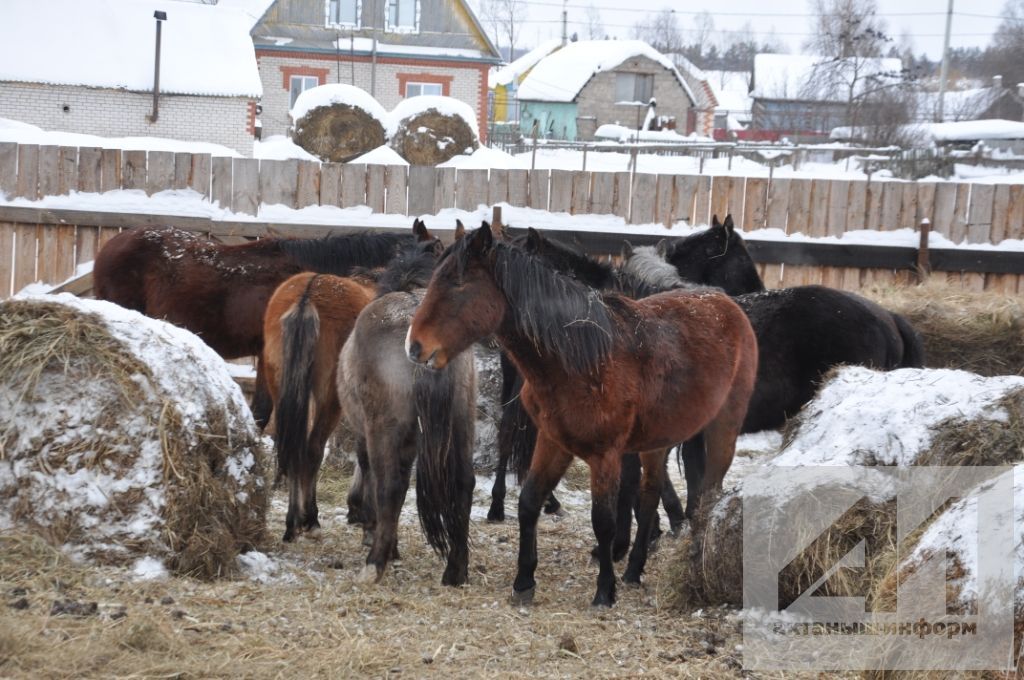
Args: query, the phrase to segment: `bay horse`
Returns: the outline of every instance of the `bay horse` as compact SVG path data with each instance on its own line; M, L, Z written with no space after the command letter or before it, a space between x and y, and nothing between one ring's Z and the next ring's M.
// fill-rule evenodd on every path
M239 245L224 245L181 229L158 225L123 231L108 242L96 256L93 272L95 297L186 328L199 336L224 359L259 355L263 344L263 315L273 291L290 276L307 271L345 276L356 267L381 267L392 257L398 244L412 240L408 233L370 232L332 235L315 239L266 238ZM265 425L271 413L262 370L258 362L253 412L260 426Z
M409 362L404 345L410 321L422 299L435 259L431 259L429 267L422 267L402 278L382 280L375 298L361 312L339 358L337 390L346 422L357 435L363 496L362 503L367 532L373 538L360 579L380 581L390 560L398 558L398 518L409 486L413 462L416 468L416 501L421 526L430 546L447 561L441 584L462 586L468 579L468 536L472 494L475 482L472 460L476 411L476 366L470 351L441 369L433 370Z
M284 541L288 542L304 531L315 537L320 529L316 499L316 481L327 440L339 423L341 412L336 386L338 356L362 309L374 299L378 285L388 286L390 280L399 279L412 271L430 273L441 248L440 241L433 237L420 220L414 220L413 239L400 246L395 256L382 271L362 273L352 277L340 277L327 274L304 273L291 276L275 290L267 305L263 329L264 345L260 357L273 407L275 425L274 438L279 475L288 478L289 500Z
M536 447L519 500L520 543L517 574L513 584L512 603L530 604L536 589L536 526L542 504L576 455L586 462L591 471L592 522L599 546L599 572L593 605L610 606L615 602L615 577L612 559L616 501L622 456L626 451L642 451L643 478L641 482L639 533L647 537L663 478L666 447L706 430L708 447L705 488L718 488L730 464L756 374L757 342L746 316L726 295L710 292L669 291L637 302L616 294L603 295L553 270L536 257L516 247L494 240L487 224L446 249L409 329L405 347L411 360L438 371L465 354L472 343L493 334L526 380L520 397L538 431ZM647 557L647 540L636 540L624 577L627 583L639 583Z

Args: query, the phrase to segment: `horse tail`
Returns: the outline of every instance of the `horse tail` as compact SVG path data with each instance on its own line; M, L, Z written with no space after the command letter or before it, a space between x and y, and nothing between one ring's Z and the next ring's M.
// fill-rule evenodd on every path
M922 338L918 332L907 319L893 312L892 316L903 342L903 354L899 366L906 368L923 368L925 363L925 352Z
M293 479L302 469L311 464L307 441L308 419L313 363L319 334L320 320L315 305L310 303L309 296L317 275L312 275L309 280L303 294L280 318L282 334L282 357L280 373L280 396L274 409L275 417L275 442L277 450L279 472Z
M461 405L457 388L460 378L457 360L440 372L416 366L413 389L416 417L416 498L420 523L429 544L443 557L447 557L451 551L466 545L469 522L469 506L474 480L472 465L471 409Z
M517 482L522 483L530 466L537 437L537 430L522 404L520 394L523 384L523 378L503 353L501 357L503 379L502 394L502 411L498 434L499 455L507 460L507 465L516 471Z

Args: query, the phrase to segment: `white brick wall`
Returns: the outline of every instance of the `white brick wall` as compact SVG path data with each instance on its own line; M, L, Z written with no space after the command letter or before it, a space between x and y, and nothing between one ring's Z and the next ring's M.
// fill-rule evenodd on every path
M353 84L370 93L371 64L362 62L355 63L355 82L352 81L352 62L341 62L340 66L333 60L291 58L263 55L258 56L259 69L264 91L261 101L262 111L260 118L263 128L262 133L264 140L272 135L286 135L291 123L288 113L289 101L289 90L284 87L282 66L291 67L301 66L319 69L328 68L327 83ZM399 87L399 74L420 73L436 76L453 76L449 95L468 104L478 116L479 121L482 83L480 69L473 66L462 68L438 66L425 64L389 63L379 60L376 70L375 97L384 108L390 111L405 97Z
M22 121L45 129L91 134L107 137L148 136L191 141L211 142L225 146L251 157L253 152L253 136L247 132L248 118L248 100L244 98L171 95L160 95L158 121L150 124L148 117L152 111L152 94L128 92L108 89L0 82L0 117Z

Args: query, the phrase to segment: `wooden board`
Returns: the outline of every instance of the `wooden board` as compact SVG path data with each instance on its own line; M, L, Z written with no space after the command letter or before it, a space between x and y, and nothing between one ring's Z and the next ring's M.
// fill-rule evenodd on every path
M435 176L434 193L434 203L436 211L455 207L456 203L457 183L457 173L455 168L447 167L442 168L438 168Z
M1004 184L995 185L993 194L992 205L993 210L992 217L992 226L989 235L990 243L997 244L1005 238L1008 228L1010 197L1010 185Z
M227 209L231 209L232 185L232 159L227 157L214 157L211 161L211 200L222 208Z
M99 228L90 226L79 226L76 230L76 242L75 255L76 265L94 260L95 256L98 251L98 242Z
M553 213L567 213L571 210L572 196L572 171L556 169L550 170L550 188L549 211Z
M960 243L967 238L967 213L969 206L970 189L972 185L967 183L960 183L956 185L956 201L953 213L950 229L950 239L955 243Z
M59 195L59 160L60 152L58 146L50 145L40 145L38 153L38 185L40 197Z
M647 224L655 221L655 208L657 185L657 175L646 173L636 173L633 178L631 208L629 223L634 224Z
M580 171L572 171L571 190L570 213L576 215L583 214L587 214L589 210L590 192L590 181L592 173Z
M767 178L748 178L746 182L744 202L743 220L740 226L745 231L765 228L767 219L767 202L769 183Z
M18 173L14 196L36 200L38 195L39 145L18 145Z
M407 166L397 165L390 165L385 167L385 173L384 182L386 194L385 203L385 213L407 215Z
M192 168L188 184L189 188L193 189L204 197L210 198L211 192L212 158L210 154L192 154Z
M903 198L903 183L892 181L881 184L881 203L878 228L881 230L894 230L899 227Z
M990 184L973 184L970 193L970 202L967 215L966 234L968 242L976 244L992 242L992 225L994 208L995 186Z
M35 225L20 224L15 226L15 257L13 290L16 294L25 286L36 281L36 242L37 238Z
M629 216L630 202L632 194L632 180L631 173L627 172L615 172L614 175L615 188L613 202L613 214L622 217L628 221Z
M101 191L105 192L119 189L123 187L122 159L121 161L122 151L119 149L102 149L101 153L102 155Z
M320 173L320 190L319 201L320 205L329 206L336 206L340 205L341 181L343 164L339 163L325 163L321 166Z
M957 186L952 183L939 183L934 185L935 189L933 208L932 230L947 238L951 238L956 202Z
M828 207L824 234L830 236L841 236L846 230L847 209L849 198L850 182L843 180L831 180L829 188Z
M596 172L591 175L592 181L590 194L589 211L592 214L611 214L613 210L615 201L615 177L614 173L604 172Z
M60 148L59 156L58 179L58 191L60 195L66 195L78 189L79 157L79 151L77 147L70 147L64 146Z
M936 183L932 182L916 182L916 188L917 198L916 203L915 230L925 218L934 226L936 189Z
M654 221L670 229L675 220L674 201L675 196L674 185L674 176L670 175L658 175L656 185L656 197L654 215Z
M121 230L117 228L108 228L102 227L99 229L98 242L98 252L112 239L119 234Z
M123 188L128 189L146 190L147 184L146 150L125 150L122 154L122 171L121 178Z
M232 178L231 207L234 212L256 215L261 202L260 193L260 163L259 159L235 158L232 161Z
M492 168L489 173L488 186L488 196L487 203L492 206L501 203L508 203L509 185L508 169Z
M385 166L377 164L368 164L366 167L366 186L367 190L366 201L366 205L375 213L384 213L384 208L386 191L384 182Z
M1009 199L1007 223L1005 238L1018 239L1024 239L1024 185L1018 184L1014 184L1009 187Z
M12 279L14 262L14 233L15 229L13 224L0 222L0 299L6 298L13 294L11 283Z
M435 196L435 182L437 169L430 166L415 166L409 166L408 177L408 215L413 216L427 215L436 213L434 202Z
M811 181L807 228L807 234L818 237L827 235L828 229L830 193L832 181L823 179L816 179Z
M309 206L319 206L320 163L312 161L299 161L297 169L297 182L296 207L300 209Z
M790 181L787 232L791 234L800 233L806 234L809 228L810 220L810 209L812 181L804 179L794 179Z
M13 142L0 142L0 193L10 196L14 196L17 188L17 169L18 145ZM0 281L0 290L3 290L3 283Z
M75 275L76 264L75 257L76 235L76 229L74 225L59 225L54 228L56 235L55 260L54 268L55 276L51 283L61 283Z
M93 193L101 191L102 179L102 149L95 147L81 147L78 151L78 176L77 191Z
M295 159L287 160L267 160L258 162L256 175L259 201L256 202L257 207L261 201L264 205L278 204L293 208L297 206L298 167L299 161ZM239 179L237 175L238 165L234 164L235 175L233 183L238 184Z
M705 175L697 176L697 179L694 194L694 207L690 222L691 226L698 226L710 224L711 186L711 178Z
M788 227L790 185L791 179L773 179L770 184L767 205L766 227L779 229L785 232Z
M173 178L171 188L178 190L188 189L192 170L192 154L185 152L176 152L174 155L174 165Z
M146 181L146 192L150 195L172 188L175 178L175 153L166 151L150 151L148 155Z
M529 190L528 203L530 208L541 210L548 210L549 187L550 171L546 169L534 169L529 172Z
M488 171L484 169L460 169L457 173L455 183L456 203L455 207L463 210L474 211L481 205L487 205L488 189Z
M920 221L918 217L918 193L916 184L913 182L904 182L902 185L902 198L899 219L896 228L902 229L905 228L915 230L917 229Z
M866 186L865 201L865 206L866 210L864 228L871 230L879 230L881 227L882 201L884 188L882 183L878 181L869 181Z
M508 171L508 203L514 207L529 207L529 172L524 169L513 169Z
M673 184L674 198L673 196L674 216L674 220L681 220L691 225L695 210L694 203L699 177L694 175L675 175Z
M366 205L366 182L367 176L365 164L344 164L342 171L341 198L341 207L345 208Z
M858 180L850 183L847 194L847 203L845 231L863 230L866 226L867 206L867 182Z

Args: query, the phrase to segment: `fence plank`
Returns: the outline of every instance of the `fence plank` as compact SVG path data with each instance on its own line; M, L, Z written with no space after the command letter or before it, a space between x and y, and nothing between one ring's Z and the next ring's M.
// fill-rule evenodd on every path
M809 213L807 228L807 234L818 237L827 235L828 231L829 205L831 186L831 181L822 179L812 180L809 201Z
M122 157L122 151L119 149L102 149L101 154L102 157L101 162L102 167L100 188L101 192L117 190L123 187Z
M1010 185L1009 192L1009 203L1006 234L1004 238L1017 239L1024 239L1024 185L1018 184Z
M171 188L178 190L183 190L189 188L189 182L192 171L192 154L187 152L174 152L174 167L172 184Z
M61 146L59 152L58 181L58 191L60 195L67 195L72 191L76 191L78 186L79 160L79 152L77 147Z
M0 223L0 298L5 298L13 294L12 286L11 286L14 262L14 235L15 229L14 224L8 223Z
M695 226L707 225L710 223L711 189L711 179L707 175L697 176L694 194L694 211L691 217L690 225Z
M776 228L785 232L787 228L789 210L788 209L791 179L773 179L769 188L767 219L766 226L770 228Z
M17 187L17 170L18 144L14 142L0 142L0 193L10 197L14 197ZM4 283L0 281L0 290L3 290Z
M206 198L211 198L212 158L210 154L192 154L192 167L188 185L192 189Z
M130 189L145 190L147 186L146 150L125 150L122 154L122 170L121 179L123 188Z
M296 207L300 209L309 206L319 205L319 185L321 180L320 173L321 163L313 161L299 161L297 171L297 182ZM383 176L381 182L381 192L383 196ZM383 166L379 166L381 171L383 175Z
M408 184L408 215L417 216L437 213L434 206L435 194L435 176L438 170L431 166L423 166L415 165L409 167Z
M802 179L792 179L790 185L788 225L787 233L807 233L809 223L812 180Z
M390 165L385 167L385 175L384 182L386 191L385 212L392 214L398 214L405 215L407 206L407 166L401 165ZM323 174L323 169L321 169L321 177Z
M435 197L434 202L436 211L455 207L456 203L456 192L457 173L455 168L447 167L437 169L434 188Z
M78 164L77 191L94 193L101 191L102 167L102 149L95 147L81 147L78 151Z
M320 172L319 203L324 206L338 206L340 203L341 181L343 164L330 162L322 164Z
M488 186L488 204L492 206L499 203L507 203L509 194L508 169L492 168L489 173Z
M231 209L232 183L232 159L228 157L213 157L211 160L211 200L222 208L227 209Z
M367 173L365 164L344 164L342 171L341 198L341 207L345 208L366 205L366 185Z
M914 228L917 229L923 219L928 219L934 229L935 219L936 182L926 182L924 183L916 183L916 192L917 194L916 213Z
M696 188L697 188L698 177L693 175L676 175L674 179L673 189L674 193L673 202L674 209L673 221L681 220L691 225L695 209L694 205Z
M606 172L596 172L592 174L592 180L588 212L592 214L612 214L614 209L615 189L615 177L614 173Z
M932 230L948 238L951 238L956 200L956 185L952 183L936 183L935 188L933 211Z
M233 158L232 163L231 209L236 212L252 215L257 215L261 202L261 182L260 163L259 159L239 158Z
M631 213L628 222L632 224L647 224L655 221L655 208L657 184L657 175L646 173L634 173L633 192L631 204Z
M956 201L953 213L950 231L950 239L955 243L962 243L967 237L967 215L971 185L967 183L960 183L956 185Z
M488 188L488 171L484 169L468 169L457 171L455 184L456 188L456 207L463 210L474 211L480 206L487 204Z
M721 221L730 211L730 207L729 203L731 194L731 177L725 176L714 176L711 181L710 210L712 215L717 216Z
M258 189L261 200L264 204L280 204L294 209L297 204L298 170L299 161L294 159L286 160L268 160L259 162L257 167ZM234 164L234 170L237 174L238 164ZM238 178L236 174L233 182L238 183Z
M522 169L513 169L508 171L508 201L511 206L516 207L529 207L529 171Z
M366 168L366 203L373 213L384 213L385 191L384 178L385 170L383 165L377 164L368 164Z
M175 152L161 151L150 151L147 160L146 189L147 194L152 195L158 192L171 188L175 178Z
M995 187L990 184L974 184L971 189L966 229L966 235L969 243L989 243L991 239L994 203L994 195Z
M867 205L867 182L857 180L851 182L848 190L847 201L846 224L844 232L864 229L866 225Z
M102 227L99 229L98 242L98 252L113 238L119 234L121 230L117 228L110 228Z
M670 175L658 175L656 185L656 196L654 220L670 229L675 220L675 212L674 201L675 197L674 182L674 176Z
M850 182L842 180L831 180L829 190L828 207L825 234L829 236L840 236L845 232L849 197ZM839 274L841 279L841 270Z
M76 230L76 249L75 260L76 265L94 260L98 247L98 237L99 227L79 226Z
M15 256L13 290L16 294L25 286L36 281L37 245L36 225L18 224L15 228Z
M59 195L59 178L60 150L58 146L52 145L40 145L38 153L38 184L40 197Z
M993 196L993 203L992 226L990 233L990 243L997 244L1003 240L1007 232L1010 202L1010 185L1005 184L995 185ZM1003 283L1001 280L998 285L1002 290Z
M35 200L39 197L38 190L39 145L18 145L18 172L15 192L15 196L31 200Z
M590 185L592 173L580 171L572 171L572 181L570 209L571 214L575 215L588 213L591 189Z
M551 170L529 170L529 207L538 210L548 210L548 184L551 179Z
M902 207L903 197L903 184L898 182L886 182L882 184L881 201L881 207L879 217L879 230L893 230L898 228L900 211Z
M896 228L916 230L919 224L919 220L917 216L918 210L918 193L916 184L913 182L905 182L901 184L903 188L900 212Z
M779 264L767 263L764 270L762 277L763 282L766 288L773 289L778 288L782 286L782 281L784 266Z
M572 175L572 171L556 169L550 171L550 192L549 211L553 213L562 212L566 213L570 211L571 207Z
M767 194L769 184L767 178L748 178L746 184L743 220L741 227L744 231L764 228L767 220Z
M865 203L866 209L864 227L871 230L879 230L881 222L883 190L881 183L877 181L872 182L868 181L866 186Z
M74 275L76 267L75 257L76 229L74 225L59 225L54 228L56 238L55 259L55 277L52 283L57 284L65 281Z

